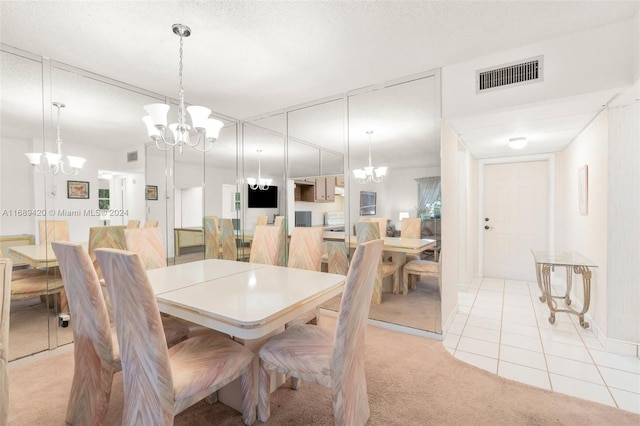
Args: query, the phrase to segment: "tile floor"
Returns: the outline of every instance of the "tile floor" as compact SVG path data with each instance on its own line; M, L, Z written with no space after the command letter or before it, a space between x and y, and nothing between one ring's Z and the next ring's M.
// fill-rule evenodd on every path
M640 414L640 359L636 356L625 356L607 352L591 330L580 327L577 316L564 313L557 313L555 324L548 323L549 311L547 305L538 300L540 293L536 283L488 278L474 280L470 286L459 290L459 311L444 338L443 344L456 358L504 377L538 387L594 401ZM554 292L560 293L562 289L554 287Z

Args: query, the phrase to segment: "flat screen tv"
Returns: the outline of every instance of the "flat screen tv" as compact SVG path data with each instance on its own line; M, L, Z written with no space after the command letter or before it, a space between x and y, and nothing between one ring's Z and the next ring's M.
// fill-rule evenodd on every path
M265 190L259 190L261 189L252 190L248 185L248 208L278 208L278 186L269 186L269 188Z

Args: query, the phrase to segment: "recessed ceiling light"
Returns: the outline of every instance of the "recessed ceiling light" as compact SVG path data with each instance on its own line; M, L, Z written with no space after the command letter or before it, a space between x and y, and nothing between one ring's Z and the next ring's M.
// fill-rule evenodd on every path
M508 144L509 147L513 149L520 149L524 148L527 144L527 140L526 137L518 137L514 138L510 138Z

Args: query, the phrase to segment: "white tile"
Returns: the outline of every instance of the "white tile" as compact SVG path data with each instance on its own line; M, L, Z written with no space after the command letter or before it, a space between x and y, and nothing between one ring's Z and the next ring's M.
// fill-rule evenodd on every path
M504 292L507 293L521 294L529 296L530 293L529 288L526 283L520 282L513 282L507 281L505 284L504 288Z
M492 319L470 315L467 321L467 324L476 326L480 327L489 328L497 330L500 330L501 326L501 320Z
M500 279L488 278L484 278L481 284L480 288L483 290L495 290L502 291L504 287L504 280Z
M504 361L545 371L547 370L544 354L537 352L511 346L505 345L501 345L500 348L499 358L500 362Z
M483 356L497 359L498 355L498 344L468 337L462 336L459 341L457 349L463 351Z
M502 314L501 310L496 311L494 310L489 310L480 308L473 306L475 307L471 310L470 315L497 320L501 320L502 316Z
M503 322L515 323L532 326L537 326L536 318L534 314L524 311L519 314L505 312L503 315Z
M609 388L619 408L625 410L640 414L640 395L635 393L624 391L619 389Z
M484 310L502 312L503 308L502 302L490 301L476 301L473 306L472 311L473 313L473 309L482 309Z
M445 349L452 355L454 355L455 351L455 349L445 346Z
M504 296L504 305L512 306L516 306L531 307L532 305L530 298L524 295L518 295L506 293Z
M476 304L483 304L488 302L490 303L503 304L503 294L497 291L481 290L477 295L475 301Z
M558 330L553 330L544 328L540 328L540 336L543 341L547 341L556 342L574 345L584 347L585 345L580 337L577 333L573 332L574 333Z
M640 359L634 356L630 356L620 355L593 349L590 352L597 365L626 371L637 374L640 374Z
M576 379L582 380L601 385L605 385L605 384L594 363L587 363L559 357L551 355L547 355L546 358L549 372L552 373L565 376Z
M444 337L442 342L444 347L455 349L457 346L460 336L459 334L453 334L455 333L448 332Z
M447 334L452 334L461 335L463 330L465 326L465 324L460 322L456 322L454 321L450 326L448 330L447 329Z
M638 347L636 344L608 339L606 342L606 351L623 355L627 355L634 356L638 353Z
M528 337L522 335L505 332L503 331L501 335L501 344L533 351L542 352L543 350L540 340L541 339Z
M453 323L459 323L464 324L466 323L468 318L468 314L463 314L458 312L454 318L453 321Z
M596 336L582 336L583 341L587 348L592 349L600 350L604 351L604 347L600 341Z
M469 337L490 342L498 343L500 339L500 331L471 325L467 325L463 331L462 336Z
M462 314L469 314L470 310L471 312L471 308L470 306L466 306L460 305L458 307L458 312Z
M583 362L588 363L592 363L593 361L589 353L585 347L581 347L574 345L570 345L563 343L547 341L543 341L542 344L545 355L551 355Z
M631 373L621 370L601 366L599 369L608 387L624 390L638 394L638 398L640 398L640 374Z
M524 313L528 315L532 315L535 316L535 312L533 308L534 307L528 306L506 305L504 305L503 310L504 313L519 314Z
M615 403L613 399L605 386L592 383L556 374L550 373L551 383L553 391L565 394L615 407Z
M486 357L472 353L457 350L454 356L458 359L464 362L474 366L485 370L495 374L497 373L497 359L493 358Z
M537 369L515 364L508 362L500 361L498 367L498 374L502 377L524 383L541 388L549 390L551 389L547 372Z
M533 338L539 338L539 329L535 326L516 323L508 322L503 322L502 327L502 331L514 334L517 334Z

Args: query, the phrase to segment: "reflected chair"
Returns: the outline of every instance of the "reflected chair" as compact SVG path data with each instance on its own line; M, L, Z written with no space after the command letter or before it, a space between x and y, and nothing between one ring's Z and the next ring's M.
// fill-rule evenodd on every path
M41 244L50 243L54 241L70 241L69 235L68 222L65 220L41 220L38 222L39 230L39 243Z
M95 256L95 249L100 248L109 248L126 249L126 243L124 233L126 226L102 226L100 227L91 227L89 233L88 252L93 264L99 279L102 279L102 274L99 265Z
M124 232L125 236L126 250L137 253L146 270L159 268L167 266L167 262L164 244L163 245L160 229L156 227L125 229Z
M204 223L205 251L205 259L219 259L221 255L221 249L219 241L218 220L217 216L205 216L203 221Z
M223 259L236 261L238 256L237 255L237 248L236 237L235 232L233 226L232 219L224 218L220 218L219 222L221 229L222 257Z
M372 303L380 304L382 300L383 279L390 276L393 276L393 293L398 294L400 290L400 278L399 265L385 260L381 256L381 261L379 266L375 285L373 290ZM356 222L356 232L357 242L360 244L364 242L380 239L378 223L372 222Z
M130 229L133 228L138 228L140 224L140 220L129 220L126 227Z
M365 354L365 335L376 271L382 253L383 241L375 240L360 245L356 248L347 277L339 311L335 333L322 327L307 325L300 325L291 327L273 337L263 345L259 352L260 363L258 409L258 420L266 422L270 415L270 381L271 371L292 376L292 388L297 390L299 379L306 380L331 389L335 424L340 425L358 426L366 424L369 417L369 407L364 366Z
M282 237L282 233L279 227L271 226L256 226L252 243L249 261L251 263L258 263L270 265L277 265L280 246L280 241Z
M143 227L158 227L158 221L145 221Z
M9 394L8 362L9 350L9 343L10 299L12 268L13 264L11 260L7 258L0 257L0 425L6 425L8 420Z
M74 341L74 372L65 420L69 424L75 425L104 424L109 404L113 374L121 370L120 355L116 342L115 329L111 328L106 307L98 277L88 254L80 244L65 242L54 242L52 246L58 261L69 303Z
M328 272L336 274L346 275L348 271L348 252L345 243L339 242L330 242L325 243L327 244L328 258Z
M402 292L406 295L409 289L415 289L418 276L427 276L436 277L440 294L441 294L441 261L436 262L418 259L405 263L403 270L403 287Z
M232 340L214 335L200 335L181 342L167 350L161 324L161 319L154 293L142 264L136 254L116 249L97 249L96 254L104 274L110 296L113 302L118 340L121 352L124 393L123 425L137 424L150 425L173 424L174 416L241 376L243 393L242 402L244 423L250 425L255 422L257 398L255 391L254 361L255 355L248 349Z
M256 226L266 226L268 223L268 216L259 216L257 217Z
M295 227L291 237L288 267L316 271L321 271L321 257L323 246L323 229L320 227ZM316 323L317 312L315 308L306 312L302 315L286 324L285 327L312 322Z
M421 239L421 223L422 222L420 218L404 218L401 223L401 238ZM408 254L406 257L408 261L421 259L419 255Z
M278 258L277 265L282 266L287 266L287 250L286 250L288 230L287 228L286 219L284 216L276 216L274 222L274 226L279 228L282 235L280 239L280 245L278 253Z

